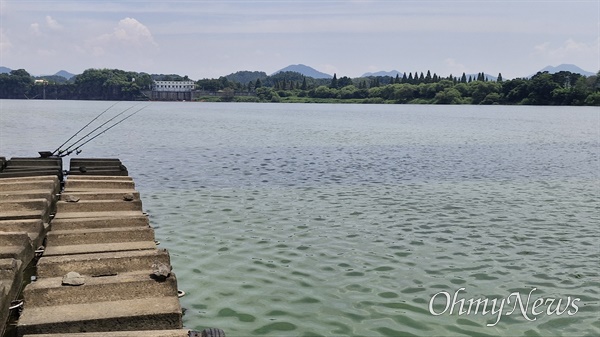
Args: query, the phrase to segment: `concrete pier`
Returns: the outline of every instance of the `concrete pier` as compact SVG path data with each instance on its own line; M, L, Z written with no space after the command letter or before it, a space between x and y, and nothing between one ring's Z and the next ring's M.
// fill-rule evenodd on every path
M50 161L56 170L52 176L29 176L29 172L37 172L37 163L19 159L15 162L1 158L0 163L0 168L4 169L0 173L0 335L7 329L5 324L10 314L12 302L18 298L23 286L24 271L34 258L36 250L43 242L45 235L49 228L49 221L56 203L56 195L60 190L59 171L61 166L55 161ZM23 167L23 163L33 168L32 171L22 170L24 176L15 178L13 174L3 175L7 167ZM42 161L45 166L49 161Z
M70 164L71 171L62 182L62 163L54 159L0 158L0 336L5 329L11 301L23 297L23 307L16 324L16 336L62 336L85 337L114 336L154 336L179 337L191 335L182 325L182 309L179 303L176 274L171 270L169 252L157 248L154 233L143 210L140 195L126 169L118 159L73 159ZM28 284L22 289L23 269L33 261L37 261L35 281ZM35 176L41 166L45 175L50 168L61 170L53 176ZM34 257L42 251L38 248L43 242L46 246L39 261ZM11 166L10 175L1 175ZM20 172L23 176L14 176Z

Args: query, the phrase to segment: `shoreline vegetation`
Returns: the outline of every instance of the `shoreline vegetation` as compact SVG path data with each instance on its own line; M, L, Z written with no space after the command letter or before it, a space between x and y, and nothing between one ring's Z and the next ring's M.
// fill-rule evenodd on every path
M555 73L539 72L530 78L503 79L500 73L497 78L490 78L482 72L474 76L452 76L442 77L430 72L398 75L394 77L386 76L376 76L356 78L340 77L334 75L333 79L317 79L294 72L282 72L269 76L262 72L241 71L218 79L204 79L195 81L196 87L191 96L193 101L218 102L338 103L401 104L543 105L583 106L600 106L600 70L596 75L588 76L565 71ZM171 75L153 75L116 69L89 69L69 79L59 76L32 77L24 68L0 75L0 99L50 99L73 100L150 100L153 80L175 81L190 80L187 76Z

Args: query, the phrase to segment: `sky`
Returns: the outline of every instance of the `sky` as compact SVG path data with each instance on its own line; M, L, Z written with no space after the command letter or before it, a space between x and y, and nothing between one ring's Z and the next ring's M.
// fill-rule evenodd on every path
M198 0L121 0L0 0L0 65L13 69L24 69L33 75L48 75L63 70L76 74L90 68L112 68L155 74L178 74L195 80L223 76L242 70L263 71L270 74L291 64L304 64L326 73L357 78L367 72L398 70L402 72L430 72L443 76L484 72L495 76L501 72L504 78L526 77L549 65L574 64L590 72L600 71L600 0L563 0L559 1L519 0Z

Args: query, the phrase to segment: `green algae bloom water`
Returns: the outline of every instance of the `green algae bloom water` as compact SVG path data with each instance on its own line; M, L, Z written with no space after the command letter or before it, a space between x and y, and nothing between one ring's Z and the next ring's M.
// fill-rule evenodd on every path
M152 103L144 111L87 145L82 157L120 157L133 176L161 246L169 250L180 288L187 293L180 301L185 309L184 324L189 328L220 327L230 336L439 336L443 335L502 336L600 336L599 222L599 151L600 117L597 108L557 107L266 104L187 103ZM1 101L0 154L7 156L26 156L54 148L112 102Z

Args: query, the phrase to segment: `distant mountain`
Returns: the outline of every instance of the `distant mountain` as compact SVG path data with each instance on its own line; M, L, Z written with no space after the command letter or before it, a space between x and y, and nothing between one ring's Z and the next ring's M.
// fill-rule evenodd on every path
M381 71L373 73L369 72L366 73L361 76L362 77L384 77L382 76L391 77L396 77L397 75L401 77L403 76L403 73L400 72L396 70L391 70L393 71Z
M330 79L334 76L324 73L320 72L308 66L301 64L296 65L291 65L277 71L270 75L272 76L280 72L288 72L286 71L296 72L308 77L311 77L317 79Z
M555 67L551 66L548 66L540 70L539 72L543 72L547 71L548 73L553 74L562 71L568 71L573 73L577 73L586 76L590 76L595 75L594 73L587 71L584 70L575 65L571 64L562 64L560 65ZM530 77L534 75L529 76Z
M60 71L53 75L57 76L61 76L67 79L68 80L72 78L75 74L70 73L64 70L60 70Z
M10 73L11 69L6 67L0 66L0 73Z

